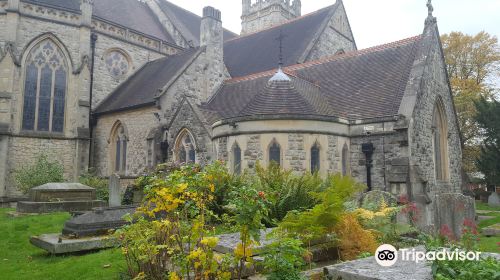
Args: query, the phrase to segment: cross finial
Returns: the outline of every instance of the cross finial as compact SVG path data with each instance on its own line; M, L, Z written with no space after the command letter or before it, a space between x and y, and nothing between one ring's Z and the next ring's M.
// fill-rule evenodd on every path
M432 1L430 0L428 0L427 4L428 12L428 16L431 17L433 16L433 13L434 9L432 3Z
M436 19L433 15L434 8L431 0L428 0L427 4L428 12L428 16L425 21L426 25L434 23L436 23Z
M282 34L282 30L280 28L280 33L276 40L279 41L279 67L281 68L283 65L283 40L288 36L286 36Z

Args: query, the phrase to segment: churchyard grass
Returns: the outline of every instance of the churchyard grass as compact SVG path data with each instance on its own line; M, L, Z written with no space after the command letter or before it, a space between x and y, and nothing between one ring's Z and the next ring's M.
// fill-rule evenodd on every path
M496 224L500 224L500 207L489 206L487 203L476 201L476 210L491 211L489 212L481 213L480 216L491 216L491 219L484 220L478 223L478 228L482 230L483 228L491 226ZM481 251L488 252L500 253L500 246L498 245L500 242L500 237L498 236L491 237L481 236L479 243L479 248Z
M64 222L71 217L68 213L60 213L18 217L14 218L7 215L8 211L14 211L14 209L0 209L0 279L8 280L37 279L52 280L65 279L119 279L120 272L125 270L124 260L119 249L106 250L89 254L54 256L30 244L29 239L32 235L61 232Z
M476 200L476 210L494 211L500 211L500 206L491 206L486 203L479 201Z

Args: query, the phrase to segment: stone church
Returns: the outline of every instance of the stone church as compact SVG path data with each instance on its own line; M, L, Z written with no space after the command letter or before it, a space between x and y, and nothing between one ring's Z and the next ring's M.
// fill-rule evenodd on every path
M436 21L431 3L421 35L358 51L342 0L310 14L301 15L301 0L242 0L242 35L235 34L223 28L220 11L211 7L203 8L203 18L164 0L0 0L0 197L13 197L19 195L13 180L13 171L31 162L41 153L63 162L67 179L74 180L91 166L103 177L117 172L126 184L149 168L166 161L205 163L223 159L234 173L275 162L287 170L349 174L373 190L384 190L397 195L406 195L423 210L423 225L430 226L438 222L435 213L442 193L461 193L461 141Z

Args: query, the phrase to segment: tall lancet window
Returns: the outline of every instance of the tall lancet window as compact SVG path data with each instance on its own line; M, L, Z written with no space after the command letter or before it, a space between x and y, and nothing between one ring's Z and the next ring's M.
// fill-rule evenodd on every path
M312 146L311 151L311 171L312 173L319 172L320 168L320 147L318 143L316 143Z
M67 81L67 67L65 58L59 47L51 39L46 39L37 44L30 52L26 60L24 91L23 111L22 130L29 131L63 132L64 128L65 104Z
M442 102L438 101L435 107L433 117L433 124L432 128L433 134L434 158L435 170L435 174L436 180L447 181L449 178L448 171L449 173L448 164L448 131L446 114Z
M242 160L241 154L241 150L238 144L236 142L232 149L233 155L233 172L236 174L241 174L242 169L242 165L241 158Z
M128 137L125 129L123 125L118 122L114 127L112 132L111 143L114 147L112 149L112 155L114 170L114 172L122 174L126 174L127 160L127 155Z
M269 147L269 163L271 163L273 162L279 166L281 165L281 148L279 144L278 144L276 140L273 140L273 141Z
M349 166L348 167L349 161L349 151L347 143L345 143L342 150L342 175L345 176L349 173L348 172Z
M176 160L181 163L192 163L196 162L196 150L194 140L189 131L184 130L179 133L176 141L175 148L174 152L176 157Z

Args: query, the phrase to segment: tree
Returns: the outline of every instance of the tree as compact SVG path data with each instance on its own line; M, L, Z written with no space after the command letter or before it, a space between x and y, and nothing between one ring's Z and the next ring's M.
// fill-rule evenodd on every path
M480 143L477 132L479 128L476 120L477 110L474 104L483 97L491 98L495 90L495 86L489 83L489 79L493 79L499 77L500 73L500 49L498 45L498 39L483 31L473 36L457 32L443 35L441 39L442 40L446 63L454 98L460 129L461 129L463 145L463 165L466 172L470 172L477 171L476 162L481 152Z
M483 145L481 147L480 155L477 161L477 166L480 171L485 174L486 183L490 186L495 186L500 185L500 102L494 100L489 100L482 98L474 104L478 112L475 118L480 128L481 135L484 139Z

